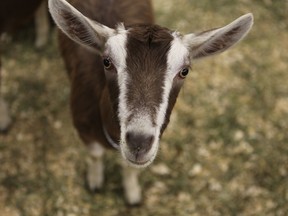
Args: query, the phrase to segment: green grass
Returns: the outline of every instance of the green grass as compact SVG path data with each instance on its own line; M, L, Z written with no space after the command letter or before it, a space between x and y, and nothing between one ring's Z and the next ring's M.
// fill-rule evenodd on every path
M255 24L250 34L242 42L232 49L218 56L195 63L180 95L172 116L171 122L162 140L159 155L152 167L141 174L141 181L144 191L144 204L139 208L130 209L125 205L121 183L120 167L114 159L116 154L110 151L105 159L107 165L106 174L107 181L102 192L98 194L87 193L84 180L86 151L72 126L69 110L69 85L57 47L56 36L54 32L50 44L41 52L34 49L31 34L3 45L3 66L4 70L2 92L9 103L15 123L7 136L0 136L0 214L4 216L59 216L63 215L136 216L237 215L272 215L283 216L288 214L288 132L288 63L287 1L249 1L245 0L237 1L228 0L208 1L178 0L154 0L156 17L159 24L185 32L204 30L223 25L248 12L254 12ZM167 167L169 172L162 174L156 171L158 165Z

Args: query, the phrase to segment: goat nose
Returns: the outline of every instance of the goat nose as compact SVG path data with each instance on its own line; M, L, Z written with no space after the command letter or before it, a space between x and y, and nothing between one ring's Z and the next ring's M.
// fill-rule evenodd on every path
M154 140L154 136L150 134L146 134L131 132L127 132L126 135L126 142L131 152L138 154L144 154L148 152L151 148Z

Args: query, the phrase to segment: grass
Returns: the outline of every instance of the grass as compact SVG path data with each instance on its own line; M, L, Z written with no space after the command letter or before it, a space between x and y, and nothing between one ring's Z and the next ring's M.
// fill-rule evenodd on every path
M141 176L145 199L142 207L130 209L125 205L121 183L120 166L113 160L115 153L109 152L107 156L106 183L102 193L92 194L86 191L84 180L86 151L73 129L69 112L69 85L61 59L57 50L56 37L53 32L51 42L43 51L35 51L31 35L3 45L3 79L2 92L9 103L14 120L13 127L8 135L0 137L0 211L2 216L49 216L80 215L123 216L212 215L272 215L283 216L288 214L288 132L288 64L287 1L249 1L245 0L237 1L226 0L210 1L179 0L177 4L171 0L154 0L157 22L162 25L187 33L191 31L199 31L226 24L244 13L253 12L256 21L252 31L245 40L229 51L218 56L195 63L175 107L169 127L164 135L158 157L151 169L145 170Z

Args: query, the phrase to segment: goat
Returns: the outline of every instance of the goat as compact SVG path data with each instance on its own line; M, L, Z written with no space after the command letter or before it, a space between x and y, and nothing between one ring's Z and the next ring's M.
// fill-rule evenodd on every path
M30 19L35 16L36 32L36 38L35 45L38 49L42 47L48 42L49 24L47 6L46 0L0 0L0 38L3 33L12 33L16 31L18 27L26 22ZM8 129L11 123L11 119L9 113L8 107L5 101L0 97L0 132ZM0 56L0 87L1 85L1 55ZM1 54L1 49L0 53Z
M253 21L253 14L246 14L228 25L221 28L214 29L200 33L182 34L154 24L152 6L149 0L136 1L132 0L104 0L72 0L73 6L64 0L49 0L50 13L60 30L59 35L60 49L66 65L71 83L71 109L73 121L80 137L87 146L93 160L88 166L87 179L90 190L102 188L104 167L102 158L106 147L112 146L120 151L123 159L123 183L126 199L129 204L138 204L141 200L141 189L138 183L138 170L151 164L156 157L161 136L167 125L179 92L189 71L190 66L194 59L198 59L223 52L244 37L251 28Z

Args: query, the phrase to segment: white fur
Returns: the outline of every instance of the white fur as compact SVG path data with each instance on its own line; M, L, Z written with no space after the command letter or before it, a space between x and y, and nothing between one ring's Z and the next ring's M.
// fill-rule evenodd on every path
M126 71L126 59L127 53L126 49L127 37L127 31L122 29L122 31L120 28L119 34L116 35L112 37L107 41L105 55L109 56L112 60L113 63L117 70L117 76L119 88L119 92L118 115L119 120L121 129L120 140L120 146L121 152L124 144L125 146L126 125L126 121L130 113L127 106L127 83L129 79L128 73Z
M100 144L95 142L89 146L89 152L91 156L91 160L88 161L87 180L89 188L89 189L93 191L93 190L102 188L104 180L104 165L103 163L104 149Z
M107 41L106 46L106 50L104 54L104 56L106 55L110 57L114 65L117 69L118 74L123 75L125 75L126 63L126 59L127 53L126 49L127 37L127 31L124 29L123 29L122 25L119 25L117 30L118 34L111 36Z
M124 126L123 139L125 139L126 132L130 132L150 135L157 136L156 131L157 133L157 130L153 125L151 121L151 116L144 112L138 112L134 117L129 124L125 127ZM131 166L136 167L145 167L149 165L154 159L157 153L158 145L158 139L155 139L155 140L150 151L145 155L144 162L145 160L148 162L142 165L137 165L133 164L128 161L127 161ZM121 151L123 157L127 160L127 155L129 155L129 149L126 142L122 142Z
M185 45L177 32L174 32L172 35L174 38L171 44L172 44L167 58L168 72L169 79L172 81L178 72L179 72L185 67L186 67L190 66L189 53L189 51Z
M189 66L189 53L187 48L186 48L181 40L175 32L173 35L174 39L171 43L171 47L167 56L167 66L168 64L166 75L164 79L165 79L164 89L162 97L162 103L160 104L158 113L157 118L157 126L161 128L164 122L167 108L168 106L168 102L174 78L184 66Z
M188 59L189 53L187 48L186 48L181 40L176 33L174 34L173 35L174 39L171 43L171 47L168 54L167 59L167 66L168 64L166 75L164 78L164 85L163 89L162 102L159 107L157 117L157 134L159 135L160 131L165 119L166 113L168 106L169 97L172 87L173 81L175 77L183 67L188 65L189 67L189 57Z
M151 120L151 116L148 115L148 113L139 111L141 112L136 113L138 114L136 114L129 124L128 126L127 124L126 130L130 132L131 131L138 133L146 134L150 135L155 133L155 128L154 128Z
M127 199L128 204L133 205L138 204L140 203L142 199L142 195L141 188L138 181L139 169L131 167L124 163L123 164L123 178L122 176L123 185L125 193L126 201Z

